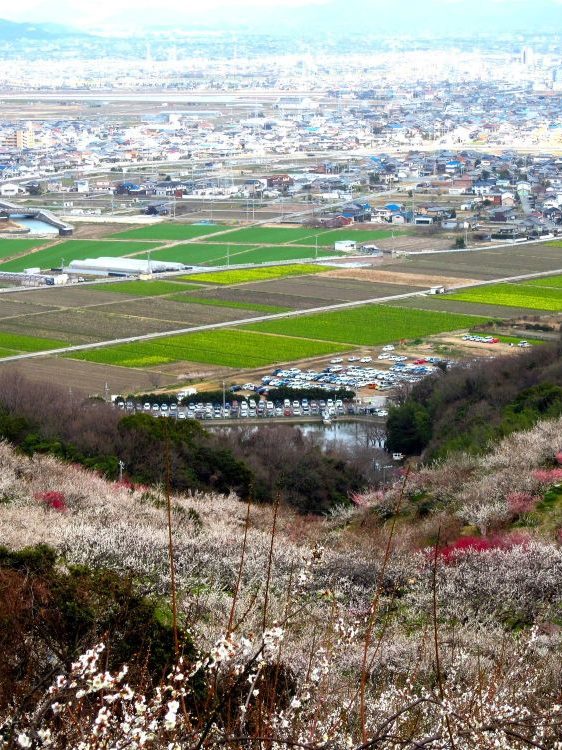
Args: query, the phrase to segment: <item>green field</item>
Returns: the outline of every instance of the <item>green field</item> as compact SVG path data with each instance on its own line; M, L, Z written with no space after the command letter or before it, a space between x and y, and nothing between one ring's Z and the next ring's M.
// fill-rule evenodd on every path
M18 259L2 263L0 267L1 271L21 271L29 267L39 267L44 270L60 266L62 258L66 266L72 260L83 259L95 257L118 257L132 254L132 253L145 251L154 247L154 243L124 242L116 242L100 240L67 240L52 247L37 251Z
M330 344L324 342L267 335L239 329L224 329L168 337L146 342L134 343L69 354L71 358L127 367L148 367L180 361L191 361L240 368L253 368L281 362L287 362L346 350L345 346Z
M0 260L12 256L28 252L36 247L46 244L49 241L43 238L34 240L28 239L0 239Z
M167 248L160 249L151 253L151 259L182 263L188 265L226 265L228 247L227 243L223 244L193 243L180 244ZM232 245L229 252L231 264L246 262L238 259L238 255L254 249L254 247L249 245Z
M365 230L354 229L353 226L334 230L320 230L318 237L318 246L332 246L336 241L351 240L362 243L384 239L392 236L392 230L381 229ZM313 245L316 243L313 235L312 238L306 238L301 244ZM405 232L400 233L405 235ZM294 244L299 244L295 241Z
M289 310L290 308L258 303L229 301L217 298L203 298L193 297L188 294L176 294L169 298L173 300L187 303L205 305L228 308L237 309L267 313L281 313Z
M553 288L558 289L562 289L562 274L558 275L552 276L547 276L527 281L521 283L521 286L538 287Z
M461 292L446 295L447 299L481 303L491 303L497 305L503 305L527 308L533 310L562 311L562 287L550 288L521 284L503 283L469 289Z
M260 268L221 271L198 274L191 276L177 277L184 280L226 285L269 280L285 277L298 275L315 274L325 271L332 270L331 267L311 264L309 265L297 265L271 266Z
M186 283L162 280L155 280L147 281L137 280L95 285L92 290L115 293L121 293L137 297L157 296L176 293L192 289L200 288L195 285Z
M235 244L229 246L227 242L220 244L189 243L155 251L151 254L151 259L184 263L188 265L228 265L272 262L279 261L311 259L315 257L331 257L342 254L319 248L317 254L314 247L269 246L257 247L253 245Z
M318 247L317 252L314 246L304 247L294 247L282 245L278 246L254 248L238 256L233 260L231 254L231 263L260 263L280 261L312 259L340 256L344 254L333 250L328 250Z
M247 327L253 330L285 335L360 345L379 345L405 339L413 339L446 331L463 330L483 323L483 318L457 314L398 308L381 305L369 305L337 311L259 323Z
M315 236L318 236L318 244L321 245L320 236L329 230L306 227L279 227L249 226L251 227L232 228L231 232L221 236L220 241L225 242L231 241L237 243L260 244L272 244L295 243L301 242L304 240L311 240L311 244L315 244Z
M7 356L10 356L17 352L34 352L65 347L71 345L65 341L35 337L23 335L0 332L0 348L12 350Z
M140 228L128 230L112 235L113 239L167 240L171 241L178 240L186 240L202 236L208 235L228 229L228 226L214 225L203 225L172 223L164 222Z

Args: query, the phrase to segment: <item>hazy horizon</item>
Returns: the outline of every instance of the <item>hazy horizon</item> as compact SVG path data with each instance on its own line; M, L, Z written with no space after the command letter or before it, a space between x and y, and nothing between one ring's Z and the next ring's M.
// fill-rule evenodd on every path
M553 31L558 25L562 28L562 0L489 0L427 0L422 4L413 0L403 0L399 9L384 0L236 0L208 0L203 4L194 0L168 0L164 9L147 0L99 0L94 4L69 0L22 0L17 4L1 10L0 17L13 22L60 24L83 31L148 31L161 28L224 30L248 30L273 33L294 30L375 34L478 34L496 34Z

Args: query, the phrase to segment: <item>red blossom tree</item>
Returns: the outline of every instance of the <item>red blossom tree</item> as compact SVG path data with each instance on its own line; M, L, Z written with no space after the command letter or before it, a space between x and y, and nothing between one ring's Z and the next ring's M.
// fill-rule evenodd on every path
M34 494L34 498L49 508L60 512L64 512L68 510L64 493L56 491L47 491Z

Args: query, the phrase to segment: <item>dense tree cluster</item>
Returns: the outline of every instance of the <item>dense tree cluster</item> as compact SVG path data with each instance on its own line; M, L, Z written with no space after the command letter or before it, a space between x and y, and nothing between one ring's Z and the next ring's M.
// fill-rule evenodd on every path
M492 362L484 361L468 366L456 367L417 384L401 405L391 410L388 421L388 446L390 450L403 452L409 455L422 455L427 459L446 456L451 451L482 452L494 441L517 430L528 429L540 419L554 418L562 414L562 348L558 345L542 345L520 355L501 357Z
M0 374L0 436L7 439L29 455L36 452L45 453L100 471L109 478L118 477L120 460L125 464L126 475L135 483L168 485L175 491L211 491L223 493L236 492L242 499L251 497L261 502L270 502L278 496L304 513L328 512L334 505L347 502L350 492L356 491L365 481L360 468L335 451L326 452L314 440L303 437L299 431L280 426L247 432L234 430L221 435L205 430L197 421L157 418L145 413L125 414L103 402L69 395L67 391L54 385L36 384L11 371Z

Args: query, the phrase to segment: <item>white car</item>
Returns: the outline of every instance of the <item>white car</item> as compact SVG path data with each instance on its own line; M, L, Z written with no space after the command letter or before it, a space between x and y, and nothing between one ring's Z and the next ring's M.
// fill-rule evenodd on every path
M372 357L368 356L361 358L360 361L362 363L367 363L372 362Z
M395 348L395 346L393 345L386 345L382 347L382 351L393 351Z
M338 364L342 362L343 362L343 358L333 358L335 359L331 359L330 362L332 364Z

